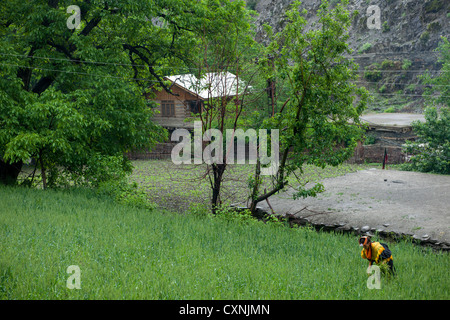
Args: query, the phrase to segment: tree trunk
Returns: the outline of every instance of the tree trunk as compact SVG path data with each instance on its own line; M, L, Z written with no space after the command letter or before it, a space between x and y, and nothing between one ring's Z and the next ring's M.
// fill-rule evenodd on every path
M258 196L260 184L261 174L260 166L261 168L260 160L258 157L255 171L255 178L251 196L251 204L249 209L250 209L252 215L255 216L256 206L258 202L255 202Z
M261 185L261 176L260 163L258 158L255 173L255 184L252 191L250 210L252 215L255 216L256 212L256 207L258 203L267 199L271 196L277 193L283 189L287 183L285 175L286 163L289 152L291 145L291 143L285 150L283 154L282 160L280 164L278 174L277 172L276 184L274 188L270 191L266 192L262 195L258 196L259 193L259 189Z
M213 164L212 167L213 171L212 192L212 213L215 214L217 209L220 205L220 193L221 185L226 166L226 164Z
M0 159L0 183L6 185L14 185L17 181L18 176L21 171L23 165L23 161L13 163L11 164L7 163Z
M44 164L44 163L42 155L42 151L40 151L39 154L39 159L41 166L41 174L43 186L43 189L46 189L47 187L46 170Z

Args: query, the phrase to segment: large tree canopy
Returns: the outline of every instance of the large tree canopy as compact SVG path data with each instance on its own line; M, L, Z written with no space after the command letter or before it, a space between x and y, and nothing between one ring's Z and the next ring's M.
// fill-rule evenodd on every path
M358 88L354 82L358 77L357 73L358 65L345 56L351 53L348 43L351 15L345 8L349 2L344 0L331 10L328 1L323 1L317 13L318 25L316 29L306 30L306 10L301 10L301 2L295 1L286 13L287 26L281 32L272 36L273 40L268 49L274 59L278 78L284 79L287 89L287 98L279 109L275 110L272 117L264 120L263 127L280 130L279 147L281 157L278 171L273 180L272 189L261 192L261 163L257 164L254 177L252 181L251 208L253 213L257 204L283 189L287 186L289 176L301 171L303 164L308 163L323 167L330 165L336 166L352 156L357 141L363 134L359 119L367 103L368 93L364 88ZM294 194L294 198L313 196L322 191L323 187L320 183L308 189L300 185ZM267 33L272 34L269 27Z
M404 164L404 168L424 172L432 172L444 174L450 174L450 86L448 85L450 82L450 41L446 38L442 36L442 40L437 49L440 54L439 62L443 63L440 74L433 78L427 73L422 78L423 82L431 87L426 90L429 105L425 110L425 116L426 122L413 122L413 128L418 137L416 141L408 141L404 147L404 151L412 155L410 162Z
M94 0L90 1L46 0L25 1L19 0L6 0L1 3L0 24L0 183L14 183L24 161L33 157L41 170L44 186L48 182L53 183L63 174L70 174L71 178L87 178L87 173L93 174L105 171L110 167L125 168L129 167L122 154L128 149L149 147L165 135L163 130L151 122L152 109L148 107L143 95L152 86L166 87L163 80L164 75L177 72L181 67L189 66L196 47L194 34L199 26L208 22L208 7L203 1L189 0ZM69 29L67 22L72 14L67 8L73 4L80 8L81 21L79 28Z

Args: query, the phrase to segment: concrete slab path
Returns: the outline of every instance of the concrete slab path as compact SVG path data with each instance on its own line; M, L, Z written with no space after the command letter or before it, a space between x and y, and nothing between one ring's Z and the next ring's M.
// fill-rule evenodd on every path
M392 170L370 169L348 174L339 177L326 179L322 181L326 191L314 198L292 200L293 190L288 190L270 198L269 201L276 214L293 214L297 217L304 218L315 224L339 224L361 228L365 226L390 232L402 233L418 237L422 239L429 238L444 242L450 243L450 176ZM258 205L270 213L270 208L265 201Z

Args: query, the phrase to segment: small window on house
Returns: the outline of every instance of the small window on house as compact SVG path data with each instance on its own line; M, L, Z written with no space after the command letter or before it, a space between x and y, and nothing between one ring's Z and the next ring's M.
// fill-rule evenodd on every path
M202 103L200 100L190 100L192 101L187 101L188 107L190 112L196 114L200 113L200 110Z
M174 101L162 101L161 104L161 116L164 117L175 117L175 106Z

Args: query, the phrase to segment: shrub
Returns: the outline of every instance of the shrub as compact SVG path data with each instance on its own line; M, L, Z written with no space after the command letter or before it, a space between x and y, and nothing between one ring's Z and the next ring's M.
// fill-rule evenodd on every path
M364 141L364 145L372 145L376 143L376 137L372 135L368 134L368 136L367 134Z
M395 108L391 106L392 107L388 107L390 108L385 109L385 113L395 113L396 111L396 109Z
M363 53L368 51L372 48L372 44L370 43L365 43L358 51L358 53Z
M421 35L420 38L419 38L422 43L426 43L429 40L430 36L429 32L428 31L424 31Z
M368 81L374 81L376 82L382 79L382 75L379 69L379 64L375 63L371 65L367 67L366 67L365 71L364 76Z
M390 60L384 60L381 65L382 69L388 69L392 67L393 66L393 62Z
M213 217L225 220L226 221L235 222L239 224L243 224L244 225L257 223L257 221L252 215L249 209L241 210L231 207L227 204L223 204L217 208L216 213L216 214L211 216Z
M414 142L408 141L404 148L405 153L413 154L409 163L404 164L404 169L425 172L431 172L445 174L450 174L450 107L445 107L441 108L440 116L435 107L425 109L425 117L426 121L423 123L417 121L413 123L413 128L419 138Z
M330 7L334 8L340 1L341 0L331 0L330 3Z
M432 32L430 33L434 33L440 31L442 27L441 26L439 23L440 22L434 22L427 25L427 31Z
M405 91L411 92L415 92L416 88L416 84L412 84L408 85L405 89L407 90Z
M442 41L436 50L439 52L440 57L438 58L438 62L443 64L439 76L433 77L427 72L418 78L422 80L423 84L427 85L431 85L431 89L427 86L423 92L428 96L427 100L434 105L444 105L450 108L450 86L444 84L450 83L450 44L449 40L445 37L441 37Z
M118 180L113 180L105 181L101 182L96 190L97 193L101 195L107 195L111 197L119 203L133 207L138 208L150 210L156 209L156 205L150 202L147 198L147 194L144 189L139 189L137 183L129 183L124 179L120 179Z
M258 4L259 0L247 0L247 8L250 10L256 10L256 5Z
M411 60L407 59L406 59L404 60L403 61L402 68L403 70L407 70L411 67L412 63Z
M444 1L438 0L433 0L425 4L425 12L428 13L433 13L437 12L441 9L442 9L444 5Z
M394 61L390 60L387 60L387 59L383 61L381 65L381 68L385 70L387 69L391 69L395 68L396 64Z
M258 218L252 215L250 209L243 209L232 207L228 204L225 203L218 207L215 215L211 215L211 217L221 219L225 221L232 222L243 225L256 224L261 222ZM286 222L283 218L273 215L269 214L263 217L260 217L264 223L279 226L286 226Z

